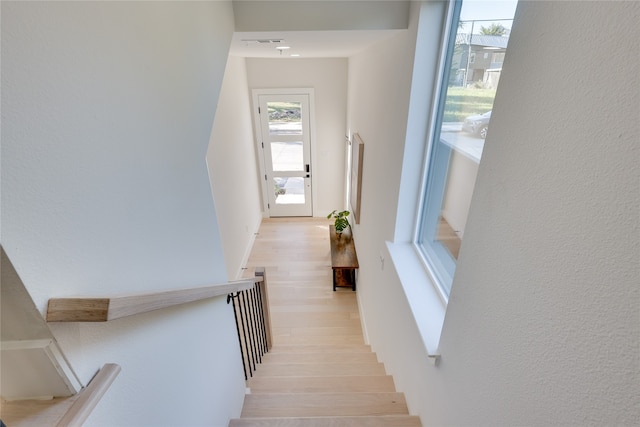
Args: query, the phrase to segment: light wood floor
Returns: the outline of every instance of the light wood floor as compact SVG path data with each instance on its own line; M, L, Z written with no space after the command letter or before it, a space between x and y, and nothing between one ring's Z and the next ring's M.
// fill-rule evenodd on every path
M437 240L441 242L449 251L453 257L457 260L458 259L461 243L461 239L455 231L447 221L442 217L440 217L438 228L436 236Z
M246 395L241 418L230 422L231 426L420 426L419 417L409 416L403 393L396 392L392 378L386 374L384 367L364 342L355 292L349 286L332 291L332 276L329 237L329 219L264 219L247 264L246 276L251 276L256 267L266 267L266 273L273 330L273 346L246 384L251 393Z

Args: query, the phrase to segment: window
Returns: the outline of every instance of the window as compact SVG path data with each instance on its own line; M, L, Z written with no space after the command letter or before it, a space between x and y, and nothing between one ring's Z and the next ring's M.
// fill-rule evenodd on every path
M434 110L434 131L430 138L426 164L426 175L420 214L415 243L443 297L448 299L464 234L467 217L476 177L491 119L491 113L503 62L499 63L500 68L482 68L481 60L476 61L474 51L493 51L498 59L502 59L506 50L516 1L496 2L464 1L456 0L453 5L451 32L448 38L439 94Z

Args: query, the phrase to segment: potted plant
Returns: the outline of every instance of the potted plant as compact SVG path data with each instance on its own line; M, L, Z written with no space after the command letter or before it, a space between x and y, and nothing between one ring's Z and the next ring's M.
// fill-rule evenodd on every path
M335 218L334 225L338 238L346 228L351 226L347 218L350 212L346 210L338 212L339 211L335 210L328 215L327 216L328 219Z

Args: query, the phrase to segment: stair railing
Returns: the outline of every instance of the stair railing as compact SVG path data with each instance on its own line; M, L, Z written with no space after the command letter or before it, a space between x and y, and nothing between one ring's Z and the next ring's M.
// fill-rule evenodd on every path
M267 293L265 268L256 268L256 277L225 283L193 288L184 288L154 292L102 297L75 297L51 298L47 305L46 322L104 322L216 297L227 296L227 303L234 300L234 308L246 379L248 371L251 376L264 354L271 346L271 324ZM58 426L80 426L114 379L120 371L120 366L113 364L107 364L90 384L91 391L78 396L77 400ZM239 313L241 315L242 335L248 337L243 340L240 335ZM16 407L19 414L25 411L20 407Z
M252 376L258 364L262 363L262 357L268 352L272 345L270 310L269 308L265 269L261 267L256 269L254 287L227 294L227 304L233 303L238 338L245 376L245 380Z
M46 322L104 322L183 304L226 295L231 292L248 289L254 286L255 278L250 278L226 283L194 288L185 288L146 293L134 294L106 297L95 297L53 298L49 300L46 317Z

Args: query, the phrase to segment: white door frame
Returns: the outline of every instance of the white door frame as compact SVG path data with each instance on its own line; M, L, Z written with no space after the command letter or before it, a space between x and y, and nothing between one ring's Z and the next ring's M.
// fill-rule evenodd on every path
M315 125L315 113L314 88L280 88L278 89L252 89L252 95L255 139L259 168L259 173L262 191L262 210L264 219L270 217L268 191L272 190L265 179L266 173L266 167L263 153L261 124L260 115L258 111L260 95L308 95L309 99L309 126L310 148L310 168L312 175L315 169L314 164L316 156ZM316 185L312 185L311 190L311 202L312 216L314 216L314 206L316 206Z

